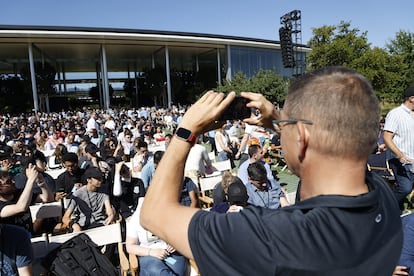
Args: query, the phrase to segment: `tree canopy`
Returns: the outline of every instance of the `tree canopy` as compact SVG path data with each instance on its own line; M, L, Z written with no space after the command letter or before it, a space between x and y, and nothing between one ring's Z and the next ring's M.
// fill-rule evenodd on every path
M375 47L372 48L367 38L367 32L361 32L356 28L352 28L349 22L341 21L339 25L335 26L324 26L313 29L313 36L307 44L312 49L307 58L307 69L311 70L322 67L340 65L352 68L365 76L370 80L377 95L382 101L389 102L398 102L401 98L402 92L409 86L413 84L414 78L414 34L402 31L396 34L396 38L390 41L386 49Z
M289 80L283 78L271 70L259 70L254 76L249 79L242 72L238 72L231 81L225 81L224 84L217 87L217 91L228 93L232 91L239 93L243 91L252 91L260 93L264 95L270 101L279 103L283 102L286 95L286 91Z

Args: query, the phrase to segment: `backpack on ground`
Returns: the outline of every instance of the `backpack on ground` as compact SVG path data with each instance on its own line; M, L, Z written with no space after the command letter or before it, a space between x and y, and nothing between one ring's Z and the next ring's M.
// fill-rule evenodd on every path
M111 262L107 257L102 254L95 243L85 233L80 233L80 234L63 243L63 244L48 254L45 258L42 263L45 268L47 268L52 275L64 276L68 275L87 276L116 276L121 275L119 271Z

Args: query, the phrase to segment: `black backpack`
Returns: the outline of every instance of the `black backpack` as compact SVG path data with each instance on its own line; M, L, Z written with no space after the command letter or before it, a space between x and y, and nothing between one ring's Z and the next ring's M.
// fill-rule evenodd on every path
M120 271L113 265L109 259L100 252L97 245L83 232L67 241L47 255L41 264L53 275L64 276L74 276L72 275L81 276L109 276L120 275Z

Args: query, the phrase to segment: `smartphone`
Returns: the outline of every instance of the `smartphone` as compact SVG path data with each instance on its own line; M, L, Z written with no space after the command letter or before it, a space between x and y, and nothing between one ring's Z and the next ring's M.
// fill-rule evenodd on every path
M246 105L248 102L248 100L242 97L238 96L237 95L228 108L224 111L219 120L219 121L234 120L242 120L250 117L252 112L251 108L247 107Z

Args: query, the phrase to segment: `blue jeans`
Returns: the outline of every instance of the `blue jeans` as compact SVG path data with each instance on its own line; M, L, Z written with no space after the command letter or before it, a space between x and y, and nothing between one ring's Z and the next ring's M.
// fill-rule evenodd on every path
M139 257L139 276L147 276L170 275L174 275L181 276L186 274L188 260L183 256L177 253L172 253L169 257L175 260L175 263L173 264L164 260L160 260L157 258L150 256L145 256Z
M400 204L401 206L401 203L410 192L412 191L413 187L414 177L414 173L410 171L411 166L409 165L405 165L403 166L400 161L396 158L393 158L389 160L389 165L392 170L394 174L396 183L396 187L394 191L394 194L396 198Z
M222 151L218 153L217 161L218 160L219 161L224 161L228 160L227 152L226 151Z

